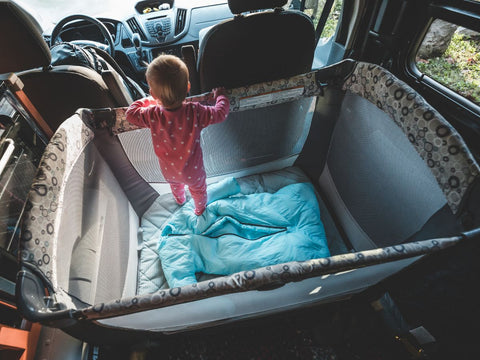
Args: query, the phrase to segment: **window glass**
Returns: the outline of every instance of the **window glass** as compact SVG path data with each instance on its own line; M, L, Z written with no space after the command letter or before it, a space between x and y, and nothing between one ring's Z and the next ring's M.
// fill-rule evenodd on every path
M320 37L321 38L329 38L335 34L337 25L339 20L340 16L342 10L343 0L335 0L324 28ZM314 19L315 26L318 22L319 17L320 19L321 12L318 12ZM325 0L321 0L320 3L325 3ZM323 5L321 5L321 9L323 9Z
M13 255L17 255L18 243L20 232L20 219L24 210L28 193L45 147L43 142L19 110L20 106L13 94L7 89L4 83L0 82L0 247Z
M480 106L480 33L439 19L436 19L432 24L423 41L417 53L416 60L416 64L419 70L423 73L476 104Z
M343 0L335 0L320 38L326 39L334 35L341 12L343 3ZM326 0L305 0L305 6L304 13L311 17L316 29L317 26L326 2ZM292 0L288 2L288 7L295 9L300 9L301 5L301 0Z

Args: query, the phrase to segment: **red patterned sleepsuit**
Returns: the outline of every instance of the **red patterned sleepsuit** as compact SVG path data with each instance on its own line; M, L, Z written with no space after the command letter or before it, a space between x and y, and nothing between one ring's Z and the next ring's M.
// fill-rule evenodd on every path
M173 110L168 110L158 105L154 99L148 98L138 100L131 104L126 113L126 117L129 122L138 126L150 128L155 152L159 160L162 173L169 184L176 201L182 205L185 201L185 193L184 186L187 184L195 204L195 212L198 216L203 213L207 203L206 180L206 175L204 167L202 150L200 144L200 136L201 130L209 125L224 121L229 111L229 99L225 96L221 95L216 98L216 105L208 106L193 102L184 102L180 108Z

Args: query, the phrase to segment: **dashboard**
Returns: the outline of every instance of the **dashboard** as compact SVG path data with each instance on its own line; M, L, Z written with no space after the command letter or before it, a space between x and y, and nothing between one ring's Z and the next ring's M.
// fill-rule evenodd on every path
M198 50L199 33L202 29L233 17L226 0L143 0L134 4L130 10L120 16L112 17L97 17L107 28L113 38L115 47L115 59L127 74L137 80L143 80L145 69L144 62L150 62L161 53L167 53L180 56L182 46L190 44ZM66 25L60 33L61 41L84 40L90 40L105 43L105 39L98 28L92 24L79 20ZM134 45L134 33L140 38L140 48ZM49 41L49 34L44 37Z

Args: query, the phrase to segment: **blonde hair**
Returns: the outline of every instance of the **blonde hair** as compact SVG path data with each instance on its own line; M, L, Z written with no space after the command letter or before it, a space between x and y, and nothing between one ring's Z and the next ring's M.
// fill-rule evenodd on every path
M180 106L187 95L188 91L189 72L185 63L179 58L173 55L166 55L162 54L155 58L149 65L146 71L146 78L149 85L164 107L169 108L175 108Z

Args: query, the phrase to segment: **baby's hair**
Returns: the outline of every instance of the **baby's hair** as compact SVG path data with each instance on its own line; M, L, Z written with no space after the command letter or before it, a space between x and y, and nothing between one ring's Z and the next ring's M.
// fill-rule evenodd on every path
M187 95L188 91L189 72L185 63L179 58L173 55L164 55L162 54L155 58L149 65L146 72L146 78L149 86L154 88L155 93L165 108L175 108L180 106Z

